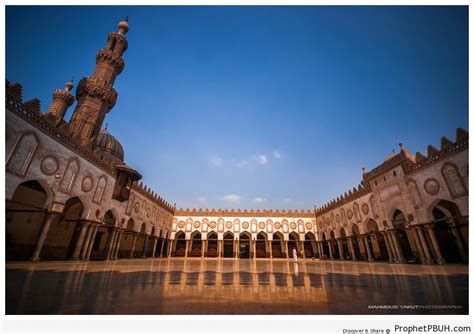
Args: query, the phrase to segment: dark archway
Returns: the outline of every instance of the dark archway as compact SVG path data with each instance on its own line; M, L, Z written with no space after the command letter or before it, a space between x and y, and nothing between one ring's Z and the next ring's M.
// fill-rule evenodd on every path
M244 232L240 234L239 239L239 258L250 258L250 236L246 233Z
M135 232L134 231L134 222L132 218L130 218L127 223L125 231L123 232L123 236L120 242L118 255L116 255L120 258L129 258L130 256L131 249Z
M337 242L336 238L335 240L335 235L334 231L331 231L330 235L331 239L330 241L332 245L333 254L333 258L338 260L341 259L339 248Z
M299 257L300 255L298 250L298 246L299 236L294 232L293 232L289 235L288 248L289 256L292 257L293 255L293 249L296 249Z
M224 247L224 252L223 257L230 258L232 258L234 255L234 238L232 233L230 232L226 232L228 233L224 234L224 241L223 239Z
M261 232L259 233L258 233L256 241L256 257L259 258L264 258L268 257L267 250L266 251L267 245L267 239L265 233Z
M405 229L408 223L403 212L397 209L393 215L392 223L394 230L396 236L401 247L404 259L409 262L419 262L419 261L413 252L411 248L409 239Z
M330 253L328 241L324 232L322 235L322 248L323 254L322 259L328 259L330 257Z
M371 247L371 251L373 255L375 261L389 261L389 254L383 236L380 232L378 228L377 223L371 218L367 223L367 232L369 236L368 241L369 247Z
M352 256L349 250L348 242L346 234L344 228L341 227L340 232L340 238L343 250L345 257L345 259L349 260L352 259Z
M44 188L36 181L27 181L19 185L16 189L11 199L6 201L6 261L17 260L26 260L31 257L41 230L43 222L46 216L44 206L47 200L47 194Z
M217 257L218 255L218 236L216 232L210 232L207 237L208 242L207 245L207 252L206 256L209 257Z
M177 233L175 237L175 246L174 256L177 257L184 257L186 252L186 246L185 233L181 231Z
M273 234L272 239L273 239L271 243L272 251L272 257L275 258L282 258L286 257L286 255L282 249L282 247L283 235L279 232L277 232Z
M447 263L468 263L468 249L462 229L466 228L466 236L468 225L464 226L460 211L458 207L455 203L444 200L440 200L433 209L432 213L434 220L434 231L442 256Z
M52 222L46 239L43 248L41 257L45 260L63 260L71 258L81 229L83 225L80 221L84 208L84 206L78 197L73 197L66 201L61 219Z
M193 233L191 237L191 249L189 252L189 256L192 257L200 257L202 254L202 238L201 233L196 231L196 232Z
M360 249L359 242L361 238L360 235L360 231L357 225L355 223L352 227L352 234L351 239L353 247L355 259L357 260L361 260L362 258Z
M304 249L305 257L307 258L311 258L315 257L314 250L315 237L313 233L311 232L307 232L305 235L304 245Z

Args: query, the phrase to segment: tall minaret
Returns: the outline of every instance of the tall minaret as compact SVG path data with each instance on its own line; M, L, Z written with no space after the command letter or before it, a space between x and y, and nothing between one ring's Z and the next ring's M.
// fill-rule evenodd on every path
M76 94L78 102L70 122L70 131L73 137L78 138L83 145L89 142L91 138L95 138L101 129L106 113L110 111L116 103L117 93L113 87L116 78L122 71L124 67L124 63L122 56L128 47L128 43L124 35L129 31L128 18L119 23L119 31L110 33L108 37L106 47L99 50L96 56L96 67L92 76L83 78L79 83Z
M73 85L72 81L67 82L64 89L56 89L53 93L53 99L50 107L47 113L54 117L56 124L60 122L64 117L66 113L68 108L72 105L75 99L71 92Z

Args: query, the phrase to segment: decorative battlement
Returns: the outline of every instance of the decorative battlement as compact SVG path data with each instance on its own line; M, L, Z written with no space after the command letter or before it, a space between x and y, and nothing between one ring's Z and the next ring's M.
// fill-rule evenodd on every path
M344 193L344 195L339 196L335 199L334 199L320 207L315 210L316 215L321 215L328 212L337 207L347 203L370 193L371 189L367 186L361 183L357 188L355 187L347 192Z
M222 217L226 216L239 217L292 217L311 218L315 218L315 213L311 210L287 210L269 210L265 209L261 210L259 209L255 210L253 209L249 210L245 209L244 210L238 209L237 210L231 209L204 209L200 208L188 209L190 208L182 209L182 208L175 211L175 216L207 216Z
M409 166L406 170L407 174L429 166L434 163L440 160L453 154L468 148L468 143L469 137L468 131L462 128L458 128L456 131L456 140L457 141L453 142L446 137L442 137L440 141L440 150L436 149L433 145L428 145L427 150L427 156L425 156L421 153L417 151L415 158L415 163Z
M132 187L133 190L140 194L144 196L161 207L167 211L172 214L175 214L176 209L175 206L166 201L166 200L153 191L148 187L141 182L137 183L135 183Z

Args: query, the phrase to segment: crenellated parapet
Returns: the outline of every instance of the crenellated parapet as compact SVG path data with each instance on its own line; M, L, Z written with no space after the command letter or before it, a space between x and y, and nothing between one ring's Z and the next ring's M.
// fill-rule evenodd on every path
M165 210L172 214L175 214L176 208L175 210L175 206L168 202L162 197L141 182L137 183L135 183L132 188L132 189L138 193L139 193L145 197Z
M320 207L315 210L316 215L322 215L340 206L355 200L366 195L370 193L371 191L370 187L360 184L357 188L355 187L327 203Z
M440 141L440 149L438 149L432 144L428 145L427 150L427 154L426 156L419 152L416 153L415 158L415 163L410 165L407 169L407 173L411 173L427 167L437 162L458 152L468 148L468 144L469 136L468 131L462 128L458 128L456 131L456 138L454 142L446 137L442 137Z
M236 209L238 210L230 209L203 209L201 208L197 209L195 208L191 209L187 208L185 209L180 209L176 210L175 215L178 216L210 216L217 217L224 216L229 217L233 216L240 217L253 217L257 216L268 217L290 217L313 218L315 217L314 211L310 210L282 210L262 209L264 210L256 209L258 210L250 209Z

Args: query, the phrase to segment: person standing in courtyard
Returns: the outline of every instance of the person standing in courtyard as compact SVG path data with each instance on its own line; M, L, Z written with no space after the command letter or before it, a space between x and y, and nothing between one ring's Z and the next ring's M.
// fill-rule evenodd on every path
M296 249L297 248L293 248L293 258L295 263L297 263L298 259L298 257Z

